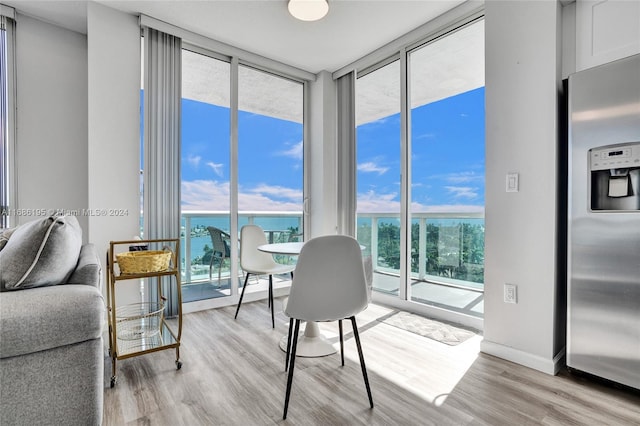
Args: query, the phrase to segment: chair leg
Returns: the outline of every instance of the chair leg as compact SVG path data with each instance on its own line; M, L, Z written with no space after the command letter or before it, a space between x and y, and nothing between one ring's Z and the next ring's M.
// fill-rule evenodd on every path
M219 262L218 279L218 286L221 286L221 271L224 261L224 259L226 258L222 257Z
M287 371L288 367L290 354L291 344L292 332L294 324L294 322L293 318L290 318L288 336L287 342L287 346L285 362L285 371Z
M341 361L341 365L344 366L344 351L343 332L343 327L342 320L339 320L339 329L340 345Z
M237 319L238 314L242 301L248 282L248 280L250 275L247 271L243 287L239 301L237 307L234 319Z
M269 275L269 305L271 309L272 327L273 328L275 328L274 310L273 293L273 282L272 275Z
M353 331L359 354L360 362L363 375L371 409L374 407L367 373L363 354L357 326L355 316L350 317L352 324Z
M296 352L298 336L300 324L300 320L296 318L295 323L295 328L293 338L291 353L291 358L288 376L284 408L283 419L286 420L289 401L294 369Z

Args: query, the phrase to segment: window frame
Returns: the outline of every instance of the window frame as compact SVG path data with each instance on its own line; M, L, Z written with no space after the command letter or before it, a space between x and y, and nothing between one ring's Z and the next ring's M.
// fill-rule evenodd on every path
M3 56L0 60L2 68L1 94L2 112L5 116L0 118L6 125L2 133L2 157L0 184L0 207L2 211L0 217L0 228L12 227L17 225L17 214L18 206L16 174L16 93L15 77L16 73L15 52L15 14L13 9L1 5L0 16L1 21L0 25L4 34Z
M311 224L309 204L310 194L310 165L309 152L310 128L309 130L310 83L315 79L314 75L266 59L198 35L162 22L162 30L183 37L181 49L230 63L230 133L229 137L230 149L230 163L229 184L232 189L230 203L230 235L239 235L238 214L238 114L239 99L238 92L238 70L241 65L262 72L297 83L302 84L303 128L303 179L302 222L303 232L306 237L310 236ZM233 279L229 296L191 302L194 307L184 312L229 305L235 301L234 297L238 297L240 285ZM237 239L231 239L231 276L238 276L239 270L238 258L234 259L239 251ZM144 22L153 23L157 22L152 18L144 17Z
M427 315L436 315L447 320L456 321L482 330L483 319L459 314L453 311L435 308L412 301L410 282L411 267L408 254L411 249L411 220L409 207L411 203L411 133L411 116L410 111L408 62L411 52L468 26L479 20L485 19L484 8L470 5L449 12L351 64L333 73L333 79L336 80L350 72L354 72L356 79L375 71L398 59L400 60L400 82L401 152L400 156L401 166L400 198L401 202L400 220L401 224L400 235L400 254L402 261L400 267L400 286L398 295L389 295L373 291L373 300L382 303L402 309L406 309ZM346 219L355 222L357 217ZM355 192L352 197L358 198ZM356 163L349 166L356 167Z

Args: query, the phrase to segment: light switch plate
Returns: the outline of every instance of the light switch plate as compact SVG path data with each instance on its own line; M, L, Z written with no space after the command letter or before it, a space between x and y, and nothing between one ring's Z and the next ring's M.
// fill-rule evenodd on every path
M506 283L505 285L504 283L504 302L507 303L511 303L516 304L517 302L517 286L514 284L510 284Z
M507 173L506 178L506 192L518 192L519 190L519 174L517 173Z

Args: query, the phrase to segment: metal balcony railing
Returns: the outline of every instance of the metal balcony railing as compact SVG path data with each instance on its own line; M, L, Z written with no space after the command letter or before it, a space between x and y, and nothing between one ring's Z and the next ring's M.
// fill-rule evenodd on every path
M212 246L212 242L206 226L214 226L228 233L230 232L230 219L229 212L217 211L189 211L181 213L181 247L182 283L188 284L209 279L209 262L202 263L204 255L204 245ZM264 229L269 242L285 242L297 237L302 231L302 212L241 212L238 217L238 229L247 224L255 224L260 226ZM228 278L229 271L227 264L226 273Z
M484 257L484 213L413 213L411 219L411 276L412 280L444 282L451 285L478 289L483 287ZM400 215L391 213L357 213L357 230L359 242L366 247L364 254L371 255L374 271L392 275L400 275ZM215 226L229 233L229 212L197 211L182 212L182 279L185 284L209 280L209 262L203 262L204 245L213 246L205 226ZM302 229L302 212L242 212L238 218L239 228L246 224L257 224L264 228L269 242L284 242L300 236ZM227 278L229 273L227 265L223 271Z

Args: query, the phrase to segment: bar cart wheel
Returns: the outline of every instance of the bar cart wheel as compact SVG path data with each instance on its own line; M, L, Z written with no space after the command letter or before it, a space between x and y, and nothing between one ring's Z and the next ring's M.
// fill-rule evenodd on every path
M180 370L182 366L182 362L177 360L176 361L176 369L179 370Z
M115 386L116 382L117 381L116 376L112 376L110 382L110 387L113 388Z

